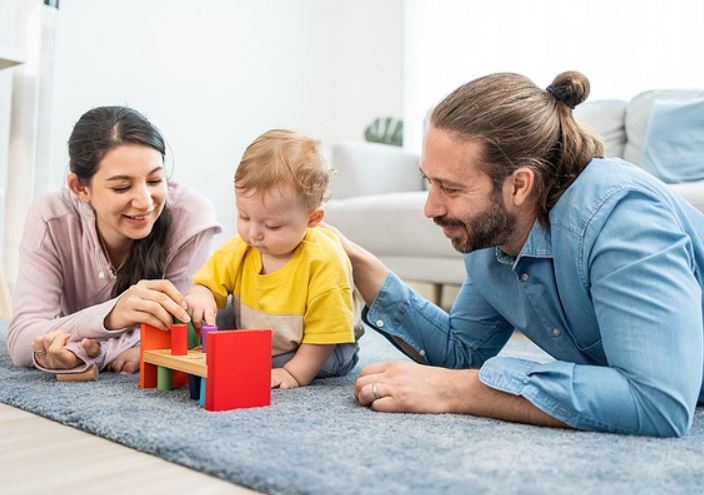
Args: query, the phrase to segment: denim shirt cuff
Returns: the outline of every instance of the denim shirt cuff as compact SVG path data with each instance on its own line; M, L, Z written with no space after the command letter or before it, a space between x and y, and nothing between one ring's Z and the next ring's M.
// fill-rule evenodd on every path
M390 272L371 306L363 308L362 319L364 323L378 332L403 353L419 362L428 363L425 358L426 352L420 343L407 332L409 325L404 325L404 320L412 312L411 303L408 293L409 289L398 277L395 273ZM399 340L415 351L416 355L412 355L400 345Z
M480 369L479 378L482 383L490 387L515 396L520 396L526 399L536 407L547 414L575 428L585 428L586 426L581 418L563 404L558 393L554 395L546 393L541 385L534 380L543 381L539 378L544 368L562 364L554 362L546 364L518 358L504 357L499 356L488 359Z
M479 377L481 382L490 387L512 395L519 396L529 380L529 373L538 363L519 358L497 357L493 357L486 361L480 369Z

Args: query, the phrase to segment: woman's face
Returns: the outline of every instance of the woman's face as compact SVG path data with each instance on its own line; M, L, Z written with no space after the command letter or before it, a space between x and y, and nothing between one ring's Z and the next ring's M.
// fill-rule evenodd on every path
M107 245L113 248L122 247L149 235L155 222L163 210L167 194L167 187L162 156L160 152L148 146L135 144L125 144L112 149L103 157L98 169L87 186L79 186L80 191L76 191L80 199L90 203L95 211L97 228Z

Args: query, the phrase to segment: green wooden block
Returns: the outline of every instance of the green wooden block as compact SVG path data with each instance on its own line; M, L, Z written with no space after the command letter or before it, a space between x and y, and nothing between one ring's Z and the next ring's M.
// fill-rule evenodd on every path
M164 391L169 391L173 389L172 385L173 371L169 368L158 366L157 369L157 389Z

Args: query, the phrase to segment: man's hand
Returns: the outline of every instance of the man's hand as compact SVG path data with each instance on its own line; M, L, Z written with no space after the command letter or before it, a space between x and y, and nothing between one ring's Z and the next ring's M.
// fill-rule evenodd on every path
M393 361L366 366L360 373L355 384L355 396L361 405L368 406L377 411L390 412L434 413L460 412L457 404L458 394L463 394L462 385L469 381L466 375L473 370L453 370L422 365L404 361Z
M196 284L190 288L184 299L186 303L193 322L196 327L201 328L203 321L208 325L215 325L217 306L213 294L207 287Z
M402 361L393 361L368 366L362 370L355 384L355 396L361 405L368 406L377 411L390 412L435 413L463 413L521 423L564 428L568 426L539 409L522 396L516 396L488 387L479 380L479 369L463 369L459 370L428 366Z
M33 345L34 358L37 364L47 369L58 370L65 370L72 369L84 362L74 354L75 353L65 348L70 338L70 334L61 330L57 330L37 337L33 340ZM98 356L100 352L100 345L98 341L86 338L81 341L81 345L89 357L93 358Z
M298 381L284 368L275 368L271 370L271 388L276 388L287 389L300 387Z

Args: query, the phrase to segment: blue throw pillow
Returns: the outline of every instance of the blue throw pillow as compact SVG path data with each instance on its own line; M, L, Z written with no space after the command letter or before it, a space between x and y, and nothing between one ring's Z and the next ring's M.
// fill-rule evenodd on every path
M654 100L645 136L640 166L666 183L678 183L704 180L704 99L686 100Z

